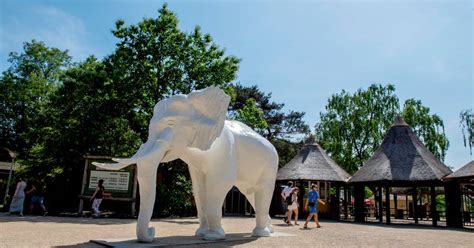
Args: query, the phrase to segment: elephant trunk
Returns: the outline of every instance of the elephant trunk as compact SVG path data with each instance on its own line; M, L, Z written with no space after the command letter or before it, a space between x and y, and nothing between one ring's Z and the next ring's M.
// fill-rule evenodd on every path
M159 163L163 158L169 147L168 142L160 140L150 152L142 157L137 157L137 177L139 185L140 200L140 204L137 227L137 237L139 242L152 242L154 238L155 234L154 228L148 226L152 216L156 194L156 180L157 170Z
M137 237L140 242L152 242L154 238L155 232L154 228L150 228L149 224L153 211L156 195L156 178L158 166L165 155L171 148L170 144L172 139L172 133L171 129L165 129L156 140L152 137L144 144L140 148L135 155L130 158L113 158L113 160L118 163L101 163L93 162L94 165L111 170L118 170L132 164L137 164L137 177L139 185L140 200L140 204L137 228Z

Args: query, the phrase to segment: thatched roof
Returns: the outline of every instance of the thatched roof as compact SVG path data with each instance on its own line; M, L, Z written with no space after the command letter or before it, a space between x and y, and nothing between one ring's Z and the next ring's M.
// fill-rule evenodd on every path
M346 182L350 175L335 163L326 153L319 144L315 143L309 145L305 145L294 158L278 171L277 180L304 180L321 181L342 182Z
M423 144L416 135L408 124L404 122L400 116L397 116L393 124L386 135L380 147L370 159L366 161L362 167L355 173L349 181L351 183L360 183L365 182L369 183L384 182L390 182L393 186L394 184L421 183L430 183L439 181L444 177L452 172L449 168L435 157Z
M453 173L445 177L446 180L454 179L467 178L474 178L474 160L468 163Z

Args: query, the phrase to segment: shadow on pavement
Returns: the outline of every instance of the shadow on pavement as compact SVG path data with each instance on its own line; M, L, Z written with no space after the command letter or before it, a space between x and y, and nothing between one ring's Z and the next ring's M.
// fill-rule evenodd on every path
M428 225L421 224L407 223L392 223L388 225L387 224L375 223L370 223L364 222L366 223L346 222L333 222L336 223L341 223L354 225L369 226L385 228L400 229L415 229L419 230L423 229L428 230L443 230L458 231L463 232L474 233L474 229L464 228L457 228L441 226L436 226L436 227Z
M53 246L51 247L58 248L102 248L105 246L103 245L98 244L91 242L86 242L88 243L84 243L73 245L57 246Z
M22 217L14 215L2 214L0 217L0 222L6 223L13 222L26 222L39 223L43 222L56 223L84 224L106 225L119 224L125 224L134 223L137 221L134 219L122 219L96 218L74 217L65 217L43 216L31 216L27 215Z
M184 225L189 225L193 224L194 226L194 224L198 225L199 223L199 221L197 220L189 220L179 221L172 219L159 219L160 222L164 222L177 224Z
M152 243L140 243L135 239L117 239L95 240L91 240L90 243L84 244L78 244L78 246L62 246L65 247L85 247L91 243L102 245L108 247L128 248L141 247L177 247L181 246L202 247L229 247L229 246L246 244L258 239L255 237L251 237L251 233L233 233L231 234L227 234L225 240L217 241L211 241L203 240L202 238L193 236L172 236L155 238Z

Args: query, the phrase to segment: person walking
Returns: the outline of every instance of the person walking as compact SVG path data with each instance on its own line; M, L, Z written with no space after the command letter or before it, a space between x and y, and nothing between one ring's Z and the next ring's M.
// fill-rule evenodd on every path
M293 190L293 182L291 181L289 181L287 185L282 191L281 196L282 196L283 204L283 208L285 212L285 217L284 215L283 221L288 224L291 222L289 222L288 209L288 204L291 200L291 197L290 197Z
M296 225L300 225L298 223L298 211L299 205L298 203L299 189L295 187L292 192L291 195L291 203L288 207L288 212L287 216L289 217L288 223L289 221L291 224L291 219L294 212L295 215L295 220L294 224Z
M307 218L303 228L306 229L309 227L307 226L309 222L312 218L314 215L314 219L318 229L322 226L319 224L318 217L318 202L324 205L325 205L325 202L319 199L319 195L317 186L314 184L312 184L311 189L308 193L308 200L305 206L305 210L306 212L309 206L309 214Z
M96 217L99 217L100 215L100 210L99 208L102 201L103 200L104 192L105 189L103 185L104 180L102 179L101 178L98 182L98 184L95 191L92 196L91 199L93 201L92 208Z
M25 189L27 185L26 180L22 177L18 181L15 192L12 199L10 206L9 211L10 214L18 212L20 216L23 216L23 212L25 196Z
M44 188L37 182L33 182L32 185L31 189L26 193L28 194L32 194L30 205L30 214L32 214L35 206L40 206L40 207L43 211L43 216L46 216L47 214L48 213L44 204Z

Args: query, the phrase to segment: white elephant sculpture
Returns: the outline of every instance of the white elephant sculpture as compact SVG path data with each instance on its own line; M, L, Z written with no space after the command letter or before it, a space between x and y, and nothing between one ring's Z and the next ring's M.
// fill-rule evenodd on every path
M278 155L273 145L267 140L241 122L225 120L230 97L217 87L209 87L200 91L195 91L187 95L176 95L157 103L154 109L154 114L149 125L149 134L148 139L131 158L123 159L113 159L116 163L94 163L94 165L111 170L117 170L132 164L137 164L137 175L139 184L140 206L137 227L137 239L142 242L152 242L155 235L155 229L149 227L155 201L157 168L160 162L168 162L179 158L188 164L193 187L193 191L200 225L194 234L208 240L220 240L225 238L225 233L221 224L223 202L229 190L235 185L245 195L255 210L256 220L256 226L252 232L252 236L268 236L273 232L269 214L269 209L273 193L278 167Z

